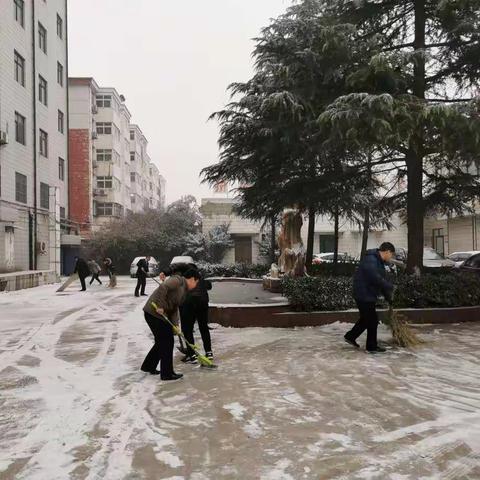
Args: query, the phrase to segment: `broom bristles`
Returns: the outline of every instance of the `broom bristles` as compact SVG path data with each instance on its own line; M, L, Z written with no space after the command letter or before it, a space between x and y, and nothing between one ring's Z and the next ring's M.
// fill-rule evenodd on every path
M423 342L413 331L400 313L390 309L389 312L389 320L388 324L391 329L394 340L400 347L411 348L419 345L423 343Z

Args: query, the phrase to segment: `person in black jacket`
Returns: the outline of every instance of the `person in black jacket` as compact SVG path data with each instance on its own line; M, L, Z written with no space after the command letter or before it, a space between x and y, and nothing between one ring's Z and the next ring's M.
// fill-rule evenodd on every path
M135 290L135 296L139 298L139 291L142 296L146 296L145 292L146 282L147 275L148 275L150 256L148 256L144 259L140 259L137 263L137 273L136 271L137 279L137 284Z
M195 322L197 320L206 356L212 359L213 357L210 332L208 325L209 297L208 291L212 289L212 283L208 280L204 279L200 277L198 284L196 288L188 292L187 296L184 303L180 308L181 324L182 332L189 343L195 344L194 335L194 328ZM197 363L197 359L195 353L191 348L187 347L187 352L182 361L186 363Z
M377 335L378 319L376 309L376 304L378 297L382 294L390 304L392 300L393 285L387 280L385 266L392 258L395 252L394 246L390 242L386 242L381 245L379 249L368 250L355 273L353 283L353 294L359 310L360 318L351 330L345 334L344 338L346 342L358 348L359 346L356 339L367 329L367 335L366 348L369 353L378 353L387 351L382 347L379 347L377 343Z
M74 273L77 273L80 280L82 286L81 291L86 291L86 285L85 281L86 277L88 277L90 273L90 270L87 263L84 259L79 257L75 257L75 264Z

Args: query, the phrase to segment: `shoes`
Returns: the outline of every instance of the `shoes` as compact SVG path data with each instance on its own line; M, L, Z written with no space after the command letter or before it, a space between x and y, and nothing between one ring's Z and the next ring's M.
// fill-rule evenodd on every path
M142 294L140 295L142 296L147 296L149 295L144 293Z
M357 348L360 348L360 346L356 341L349 338L345 334L344 339L345 341L351 345Z
M192 355L190 356L186 355L183 359L180 360L184 363L193 364L198 364L196 355Z
M210 350L209 352L206 352L205 356L210 359L213 359L213 354Z
M146 373L150 373L152 375L160 375L160 371L155 369L156 370L146 370L142 368L141 369L142 371Z
M79 291L86 291L86 289L82 289Z
M139 294L135 294L135 297L139 297Z
M171 375L167 376L161 376L161 380L166 381L178 380L179 379L183 377L183 374L178 374L174 372Z
M378 346L375 349L367 350L368 353L374 354L381 353L385 353L387 350L385 348Z

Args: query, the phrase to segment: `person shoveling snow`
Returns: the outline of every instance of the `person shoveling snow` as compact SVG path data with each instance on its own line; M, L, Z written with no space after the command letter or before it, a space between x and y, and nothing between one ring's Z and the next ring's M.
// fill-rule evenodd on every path
M173 324L178 324L178 308L184 300L187 291L194 289L197 285L199 280L199 275L197 271L192 269L186 272L183 277L179 275L172 275L154 291L147 301L143 309L146 322L149 326L154 336L155 343L147 355L141 367L142 371L155 375L160 374L162 380L176 380L184 376L174 372L173 367L174 332L170 322ZM160 372L156 369L160 361Z
M385 264L389 262L395 253L395 247L390 242L385 242L377 249L368 250L355 273L353 283L353 288L354 298L357 304L360 315L359 319L351 330L345 334L344 338L346 342L358 348L357 338L367 329L366 350L370 353L381 353L387 350L377 344L377 338L378 318L376 310L376 304L378 297L382 294L388 303L392 304L393 284L387 280L386 275Z

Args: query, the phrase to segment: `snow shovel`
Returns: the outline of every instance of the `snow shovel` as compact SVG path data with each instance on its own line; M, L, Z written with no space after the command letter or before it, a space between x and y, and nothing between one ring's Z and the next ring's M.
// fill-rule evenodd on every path
M187 349L185 346L182 336L177 334L180 345L180 346L177 347L177 350L181 352L182 354L186 355L187 353ZM159 285L161 285L161 283L157 281L154 277L149 277L152 279Z
M212 360L207 357L199 352L197 346L193 345L188 342L180 328L173 324L166 316L162 314L162 318L172 327L174 333L183 338L187 346L193 350L197 356L199 362L202 367L213 368L217 368L217 365L214 364ZM151 302L152 307L157 311L157 305L153 302Z

